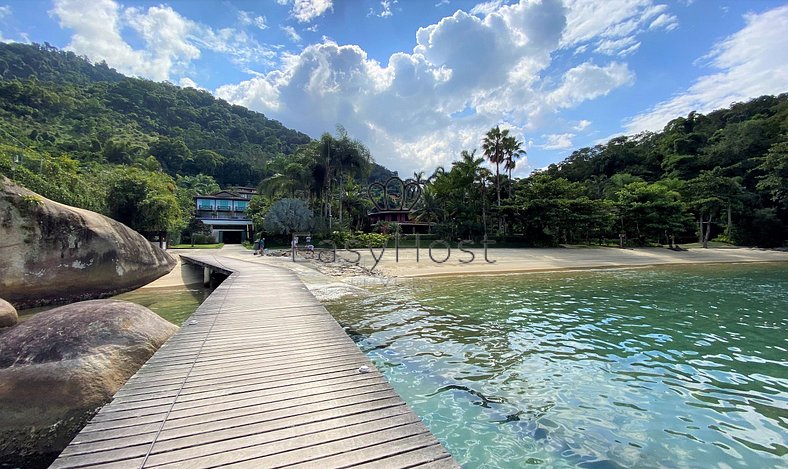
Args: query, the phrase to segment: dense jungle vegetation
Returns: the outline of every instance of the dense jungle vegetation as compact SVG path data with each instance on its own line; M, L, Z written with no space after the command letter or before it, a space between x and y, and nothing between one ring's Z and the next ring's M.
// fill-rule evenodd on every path
M233 185L258 186L260 192L249 211L259 228L268 209L280 198L302 199L316 215L315 230L345 232L375 229L390 233L393 226L370 227L365 216L371 207L365 187L370 180L384 180L394 174L376 164L363 143L351 139L341 128L316 140L257 113L218 99L203 91L123 76L108 67L46 45L0 44L0 173L51 199L108 214L145 233L178 232L188 225L193 196ZM411 179L422 193L413 217L432 224L431 230L438 236L479 239L485 235L528 245L554 245L562 243L618 243L622 237L628 245L718 240L742 245L783 246L788 238L788 93L777 96L764 96L704 115L694 112L669 122L662 131L613 138L606 143L572 152L564 161L520 179L510 177L517 159L526 155L522 143L497 126L479 138L479 150L465 150L449 168L438 168L431 176L416 172Z

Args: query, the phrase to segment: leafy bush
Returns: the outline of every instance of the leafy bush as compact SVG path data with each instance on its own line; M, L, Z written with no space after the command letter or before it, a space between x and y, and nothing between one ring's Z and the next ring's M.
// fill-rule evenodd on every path
M360 232L352 233L348 231L334 231L331 237L332 241L340 248L344 248L346 243L349 248L383 247L389 241L389 236L385 234L375 233L368 233Z
M213 235L199 234L195 233L192 240L192 244L215 244L217 241Z

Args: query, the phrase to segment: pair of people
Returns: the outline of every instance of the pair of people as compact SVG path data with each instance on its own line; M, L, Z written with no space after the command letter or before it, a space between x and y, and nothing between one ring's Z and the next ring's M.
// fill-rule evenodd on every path
M253 249L254 247L254 255L263 255L265 252L265 238L259 238L254 244Z

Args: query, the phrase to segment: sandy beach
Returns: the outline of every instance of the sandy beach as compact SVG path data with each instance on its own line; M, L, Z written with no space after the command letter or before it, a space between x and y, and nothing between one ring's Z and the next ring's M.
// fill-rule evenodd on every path
M435 246L431 259L429 249L402 248L397 252L394 248L337 252L338 262L322 262L300 256L293 263L290 257L272 256L253 256L252 251L237 245L228 245L219 250L172 250L168 252L178 260L178 265L168 274L143 288L152 288L194 284L202 281L201 269L181 264L179 253L215 254L267 264L295 271L315 295L320 299L331 299L347 295L365 293L363 287L390 282L402 278L466 275L486 275L610 268L631 268L664 265L767 262L788 262L788 252L753 248L716 248L676 251L660 248L621 249L615 248L584 248L488 249L486 260L484 249L471 249L472 255L452 247L450 254L444 247ZM323 259L332 260L325 252Z
M389 277L413 277L478 274L494 274L603 268L619 268L674 264L697 264L788 261L788 252L747 248L690 249L685 251L674 251L663 248L620 249L616 248L553 248L531 249L488 249L486 256L483 249L471 250L472 254L453 248L450 253L443 246L436 246L431 257L428 249L420 249L417 262L416 248L400 249L398 254L388 250L381 256L378 249L374 256L381 258L376 265L372 253L367 249L363 254L361 264L368 268L378 271ZM347 256L353 260L356 256Z

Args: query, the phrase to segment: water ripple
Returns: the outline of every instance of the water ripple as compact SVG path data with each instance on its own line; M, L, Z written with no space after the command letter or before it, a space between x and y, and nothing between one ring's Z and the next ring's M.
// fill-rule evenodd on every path
M461 463L469 467L788 467L788 336L788 266L783 265L693 267L431 280L405 284L356 301L342 301L328 306L401 394Z

